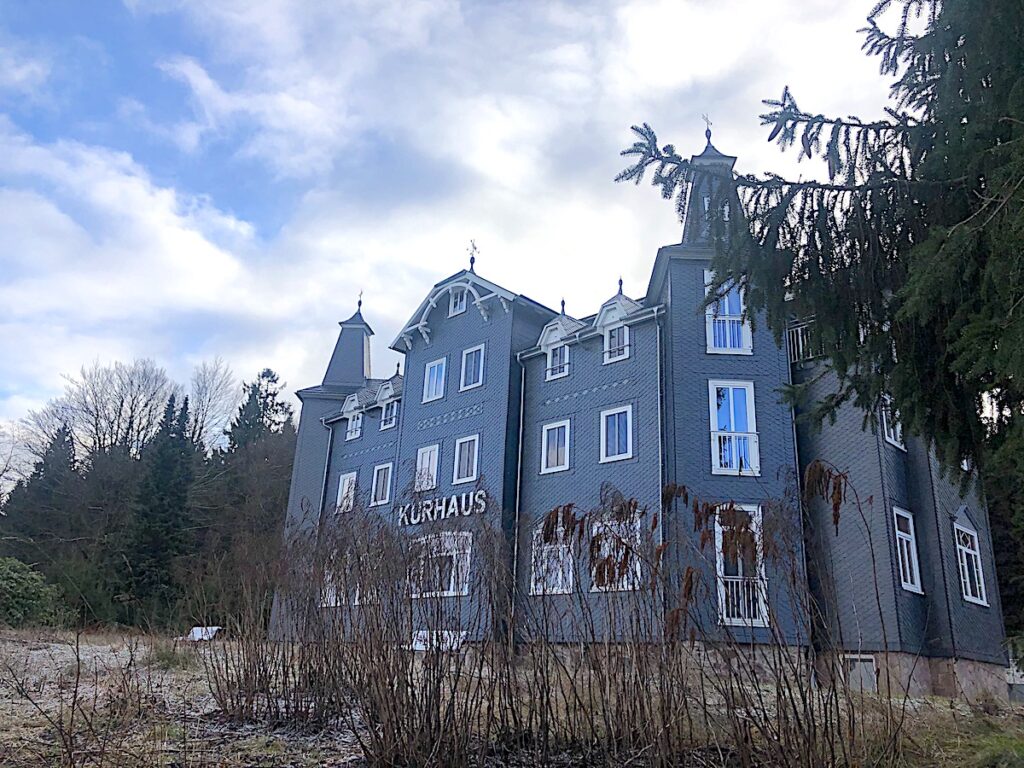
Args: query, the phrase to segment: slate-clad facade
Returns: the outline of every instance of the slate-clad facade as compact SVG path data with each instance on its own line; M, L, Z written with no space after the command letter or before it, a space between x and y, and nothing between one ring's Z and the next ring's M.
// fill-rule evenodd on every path
M670 575L658 597L666 607L680 604L683 581L708 585L689 606L702 635L758 644L772 641L839 654L866 685L893 671L912 690L952 693L996 686L1005 654L987 511L974 487L963 498L918 439L900 435L897 414L889 413L880 431L864 430L862 416L850 406L820 432L803 426L778 394L783 385L817 376L820 361L794 345L799 333L779 347L763 324L745 320L739 291L732 291L703 311L711 254L703 211L712 197L693 189L681 243L659 249L645 296L629 297L622 287L590 316L575 318L485 280L471 267L435 284L390 346L404 356L403 375L373 379L369 359L370 327L359 311L344 323L322 384L298 392L303 404L288 515L288 532L313 531L355 508L376 514L452 565L411 589L469 607L488 566L478 550L484 536L498 531L505 542L520 617L543 605L570 613L587 604L601 611L635 591L654 560L609 573L595 566L595 558L617 558L616 539L650 547ZM802 510L798 484L808 463L817 457L850 474L861 496L873 504L846 509L837 529L829 506L814 501ZM564 547L564 531L550 529L553 510L568 507L585 514L590 547ZM735 159L718 151L709 143L693 161L731 171ZM571 620L549 628L554 640L576 640ZM474 640L487 629L460 627L456 617L450 629L459 639ZM824 375L813 384L821 397L835 381ZM288 623L278 608L275 624Z

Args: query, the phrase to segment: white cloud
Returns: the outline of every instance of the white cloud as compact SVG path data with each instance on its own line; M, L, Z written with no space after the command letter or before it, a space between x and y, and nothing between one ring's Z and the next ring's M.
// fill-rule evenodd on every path
M838 113L877 113L887 91L855 32L866 10L825 1L772 3L636 0L630 3L461 5L451 0L295 4L284 0L135 0L129 5L140 17L175 13L205 43L179 55L154 57L154 65L187 88L186 120L156 123L146 104L125 95L120 112L202 162L219 151L263 165L302 190L294 211L270 241L256 237L261 225L225 213L216 201L156 182L138 161L124 152L67 140L43 143L0 119L0 266L11 276L0 282L0 305L10 308L0 355L11 363L16 392L0 395L0 419L59 387L59 374L97 358L154 356L181 379L197 359L221 353L243 378L269 364L294 388L320 381L340 321L353 311L358 290L366 291L365 314L375 329L375 373L391 372L396 356L385 347L433 282L465 266L469 238L481 245L480 273L553 307L564 297L571 313L584 316L615 291L620 273L630 294L643 295L657 246L679 239L673 209L654 190L612 184L631 123L648 121L684 153L703 147L703 111L712 114L718 148L739 156L739 170L815 173L769 146L757 121L761 98L777 96L788 82L806 107ZM417 167L379 170L366 159L393 147ZM425 167L439 170L437 179L417 177Z
M50 76L51 68L48 58L30 50L27 46L0 37L0 93L5 91L29 97L42 88Z

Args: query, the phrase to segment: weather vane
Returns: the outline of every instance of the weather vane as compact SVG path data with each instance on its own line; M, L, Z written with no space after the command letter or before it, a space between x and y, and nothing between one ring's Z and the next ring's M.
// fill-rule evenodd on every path
M358 296L357 309L361 309L362 303L363 291L362 288L359 292Z
M705 134L708 141L710 141L711 137L711 128L713 124L708 115L705 113L701 115L702 120L706 123L706 129Z
M476 256L479 252L474 239L471 239L469 248L467 250L470 256L470 271L473 273L476 259Z

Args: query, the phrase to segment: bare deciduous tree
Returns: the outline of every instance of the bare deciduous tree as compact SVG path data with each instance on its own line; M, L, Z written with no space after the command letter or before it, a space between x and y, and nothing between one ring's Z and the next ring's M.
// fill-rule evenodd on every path
M110 365L93 364L80 370L78 377L66 376L64 394L50 402L40 410L30 412L24 422L28 432L27 447L39 456L61 425L68 425L77 448L84 454L106 452L116 448L125 449L131 456L139 456L146 442L155 434L166 402L172 394L179 394L179 387L168 376L165 370L149 359L140 359L129 363L115 362Z
M190 410L190 437L195 443L211 450L223 441L224 431L240 399L240 391L233 373L222 357L218 356L209 361L204 361L194 369L191 379Z

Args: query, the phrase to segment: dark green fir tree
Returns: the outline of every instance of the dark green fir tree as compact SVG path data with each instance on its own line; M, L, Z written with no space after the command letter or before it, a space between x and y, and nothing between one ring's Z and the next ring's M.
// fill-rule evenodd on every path
M268 368L260 372L256 379L243 385L244 399L236 415L231 422L227 430L230 451L234 451L241 447L257 442L268 434L279 433L291 425L292 407L282 399L282 388L277 374Z
M181 573L182 559L190 550L190 520L189 493L197 450L189 437L187 397L179 410L173 395L167 402L157 434L143 453L142 459L144 466L135 504L135 518L126 556L133 624L165 627L174 621L183 593L186 574Z
M1011 629L1024 630L1024 323L1024 44L1024 5L1018 0L992 0L982 5L965 0L881 0L870 13L865 30L864 51L879 58L882 77L891 78L891 103L883 119L869 120L805 112L787 88L761 118L771 141L822 163L822 180L794 181L772 175L730 177L714 187L741 205L746 217L723 217L720 205L711 205L716 251L716 289L733 280L742 284L750 311L762 312L779 340L791 318L814 318L811 342L824 352L840 383L836 396L817 405L811 416L820 422L851 401L873 421L883 396L892 395L905 428L929 440L947 471L968 481L960 466L981 468L995 531L1014 534L995 537L1006 617ZM636 161L617 178L637 182L651 169L653 183L685 208L685 191L703 172L667 146L662 147L647 124L634 128L639 140L622 153Z

